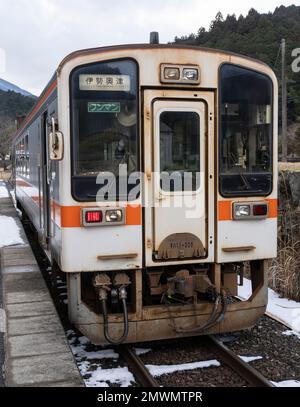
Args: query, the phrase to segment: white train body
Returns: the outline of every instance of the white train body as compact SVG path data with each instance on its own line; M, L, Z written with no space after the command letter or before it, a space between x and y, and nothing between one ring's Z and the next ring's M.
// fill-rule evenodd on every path
M94 49L75 52L64 59L14 139L17 201L31 220L50 259L68 276L69 317L80 330L96 343L105 343L101 305L97 304L99 288L95 282L95 275L105 275L112 280L107 284L108 293L114 287L113 277L119 272L127 277L129 330L124 340L131 342L209 332L221 332L251 326L264 311L266 304L267 260L276 257L277 213L277 82L273 71L261 62L225 52L182 46L137 45ZM206 323L214 303L202 295L204 288L201 274L208 276L210 287L220 294L223 287L236 295L237 275L245 261L250 263L253 293L249 301L227 303L225 315L207 330L183 331L194 324ZM108 171L114 174L119 164L126 164L130 174L141 172L140 193L129 197L118 190L97 201L97 194L104 184L100 178ZM199 173L199 181L192 179L192 186L183 192L173 184L169 189L161 185L160 172L182 174L185 170L193 174ZM123 329L123 311L109 307L108 320L113 337L119 337ZM49 136L57 130L62 135L63 155L60 160L50 159ZM171 278L184 280L188 287L190 275L193 295L182 294L183 303L178 303L178 288L174 288ZM172 290L174 302L162 304L157 298ZM179 330L174 330L169 322L171 312Z

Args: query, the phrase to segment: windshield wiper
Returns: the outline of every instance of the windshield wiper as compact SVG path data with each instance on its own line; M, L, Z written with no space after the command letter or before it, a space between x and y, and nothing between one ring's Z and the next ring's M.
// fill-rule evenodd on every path
M241 178L247 190L251 189L251 185L250 184L246 178L242 173L238 173L238 174Z

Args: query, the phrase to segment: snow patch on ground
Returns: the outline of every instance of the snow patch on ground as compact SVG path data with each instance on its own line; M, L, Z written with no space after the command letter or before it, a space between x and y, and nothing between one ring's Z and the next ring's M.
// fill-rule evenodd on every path
M69 343L71 347L73 353L77 359L95 360L108 359L119 359L119 354L114 351L114 350L110 348L102 349L94 351L90 350L86 350L87 346L91 344L90 340L85 336L81 336L77 338L75 333L73 330L69 330L65 333L67 333ZM73 344L77 340L80 344Z
M300 338L300 333L297 332L292 330L287 330L281 333L284 335L289 336L290 336L294 335L298 337L299 340Z
M24 242L20 235L20 230L16 222L13 218L6 216L0 215L0 247L4 247L7 246L24 244Z
M155 377L160 376L164 374L168 374L173 373L177 371L183 371L196 369L209 367L214 366L219 368L220 364L217 360L208 360L206 361L201 361L175 365L146 365L147 368L151 374Z
M120 367L120 366L109 368L101 366L101 359L111 359L117 361L120 355L110 348L88 351L91 342L84 336L77 338L76 334L73 330L69 330L66 332L69 343L78 365L80 372L87 387L108 387L113 384L123 387L127 387L132 386L135 382L134 377L127 367ZM174 365L145 365L153 376L158 376L179 371L189 370L214 366L218 367L220 364L217 360L199 361L198 362ZM145 354L151 351L153 349L147 348L134 348L137 355Z
M12 198L15 208L16 206L16 199L15 192L12 188L10 191L10 194ZM16 210L19 211L19 209Z
M6 313L4 309L0 308L0 333L5 333L6 331Z
M107 383L112 383L120 385L120 387L128 387L135 383L134 377L127 367L120 367L109 369L103 369L99 366L95 371L91 372L91 377L84 379L86 387L107 387L110 385ZM82 369L87 369L85 364Z
M9 195L6 187L4 185L3 187L1 183L0 185L0 198L9 198Z
M82 361L84 362L80 362L78 365L79 370L82 376L85 376L88 372L88 370L90 366L90 362L86 361Z
M90 343L89 339L87 337L83 336L79 337L78 339L81 345L85 345Z
M90 360L112 359L118 359L120 354L116 353L113 349L106 349L94 351L87 351L85 350L85 346L79 345L74 345L69 341L72 351L76 358Z
M268 299L267 312L273 315L279 319L285 324L290 327L296 332L300 332L300 302L298 302L284 298L280 298L279 294L278 294L272 289L268 288ZM251 287L251 280L244 278L244 282L243 286L238 286L238 295L243 299L248 299L251 295L252 292Z
M97 359L108 359L106 358L113 359L117 359L119 358L119 354L115 352L111 349L103 349L105 350L100 350L96 352L86 352L87 354L87 358L88 360Z
M134 350L137 356L138 354L138 356L141 355L151 352L153 350L150 348L134 348Z
M109 348L89 351L87 350L91 344L89 340L84 335L78 338L73 330L66 331L68 341L77 362L79 370L87 387L109 387L110 384L116 384L122 387L128 387L135 383L134 377L129 371L127 367L104 368L100 365L102 359L111 359L116 361L119 357L119 354L114 351L113 349Z
M276 382L273 381L271 382L274 386L279 387L300 387L300 381L294 380L284 380L286 381Z
M264 357L260 356L243 356L239 355L239 356L244 362L248 363L253 361L262 359Z
M76 341L76 337L75 337L68 339L69 345L73 345Z

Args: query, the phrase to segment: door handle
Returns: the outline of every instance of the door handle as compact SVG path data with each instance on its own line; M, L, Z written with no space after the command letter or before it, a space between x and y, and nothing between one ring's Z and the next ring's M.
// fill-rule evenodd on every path
M167 196L161 195L163 194L159 194L157 195L156 196L156 201L160 201L159 202L167 199Z

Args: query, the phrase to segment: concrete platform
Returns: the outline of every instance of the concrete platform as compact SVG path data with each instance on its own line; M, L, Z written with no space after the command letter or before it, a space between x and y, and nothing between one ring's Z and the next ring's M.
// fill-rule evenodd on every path
M58 386L62 387L83 386L83 382L79 372L51 297L26 237L21 223L10 198L0 198L0 238L3 231L1 227L1 216L7 216L14 220L19 231L19 237L23 240L22 244L0 247L0 362L3 357L3 349L1 350L1 340L4 336L4 386Z

